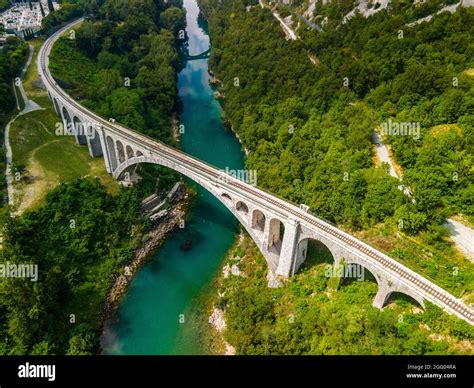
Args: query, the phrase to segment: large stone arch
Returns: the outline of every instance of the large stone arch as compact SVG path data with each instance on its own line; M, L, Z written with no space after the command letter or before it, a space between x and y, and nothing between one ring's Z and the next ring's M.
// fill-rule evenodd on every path
M293 272L294 273L298 270L305 261L307 257L308 251L308 244L312 241L316 242L329 251L332 256L334 265L340 264L341 260L348 257L347 251L343 249L338 245L326 237L320 234L314 232L314 231L302 226L299 232L297 241L296 245L296 249Z
M188 169L183 168L180 164L176 164L158 156L153 156L150 152L139 149L135 151L136 156L121 163L115 168L113 168L113 176L119 180L123 180L126 173L132 169L138 164L148 163L160 165L164 167L170 168L184 175L200 185L218 199L237 219L254 241L266 259L268 264L273 272L275 272L278 264L278 255L270 253L266 248L264 243L265 231L267 217L263 211L250 205L244 199L239 196L235 196L235 193L229 193L221 189L208 181L204 181L194 174ZM258 220L257 224L252 225L252 219L254 214ZM256 215L261 213L263 219Z
M310 264L316 264L320 263L325 262L334 266L340 263L336 258L330 247L323 242L321 238L318 238L314 236L308 236L299 240L296 247L296 256L294 272L297 272L301 266L305 263L307 259L311 259L312 263Z

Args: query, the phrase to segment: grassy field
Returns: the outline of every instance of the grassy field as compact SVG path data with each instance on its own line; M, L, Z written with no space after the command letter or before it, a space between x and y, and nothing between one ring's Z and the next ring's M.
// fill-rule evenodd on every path
M45 89L39 88L37 84L38 78L36 58L43 40L39 38L30 42L35 48L33 59L26 73L24 80L24 87L28 97L40 105L44 110L35 111L23 116L18 117L12 125L10 132L10 141L12 148L14 165L22 165L26 169L19 180L14 180L14 200L19 212L42 204L47 193L60 183L87 176L95 176L104 184L109 192L113 194L117 193L119 187L117 182L107 174L102 158L90 158L87 146L78 146L73 136L56 136L55 131L56 126L61 120L56 114Z

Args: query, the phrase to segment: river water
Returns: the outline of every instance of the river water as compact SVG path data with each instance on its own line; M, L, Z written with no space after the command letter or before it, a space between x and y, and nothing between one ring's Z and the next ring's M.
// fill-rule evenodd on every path
M200 296L211 286L212 280L235 236L238 222L220 202L197 184L197 197L184 229L176 231L169 237L158 251L140 270L128 288L126 295L105 333L104 354L201 354L206 352L199 340L199 323L208 320L206 316L196 316L196 309ZM182 149L188 153L221 168L243 169L244 160L240 145L235 136L223 127L221 117L221 107L214 97L209 82L207 59L187 61L186 67L179 73L178 88L183 107L180 119L185 131L181 136ZM207 29L201 18L198 24L199 10L196 0L183 0L187 13L187 30L189 55L197 55L211 47ZM184 252L180 247L186 239L192 241L190 249Z

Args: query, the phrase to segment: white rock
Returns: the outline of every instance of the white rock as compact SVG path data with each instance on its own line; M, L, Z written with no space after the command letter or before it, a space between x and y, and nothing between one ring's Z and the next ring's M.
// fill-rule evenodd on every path
M225 329L226 325L224 318L224 311L221 310L215 307L209 319L209 323L214 326L219 333L220 333Z
M268 287L271 288L278 288L282 287L282 283L270 269L267 274Z
M225 345L226 351L225 355L235 355L236 353L236 352L235 348L231 345L229 343L225 342Z
M226 280L229 276L230 271L230 267L229 264L226 264L223 269L223 275Z
M232 275L237 276L243 276L239 268L235 263L233 266L232 264L231 271L230 269Z

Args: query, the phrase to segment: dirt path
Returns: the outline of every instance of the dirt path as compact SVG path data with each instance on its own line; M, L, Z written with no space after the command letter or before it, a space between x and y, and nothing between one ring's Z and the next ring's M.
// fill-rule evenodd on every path
M18 117L33 111L41 109L44 109L36 103L28 98L23 86L23 81L18 86L22 96L25 105L24 109L20 112L8 122L5 128L4 139L4 143L6 151L6 175L8 199L9 205L14 205L14 197L13 178L11 170L12 158L12 151L9 136L11 126ZM22 71L20 78L22 81L31 63L34 51L33 46L29 45L29 57ZM14 89L16 99L17 97L15 87ZM17 99L18 110L19 108L19 104Z

